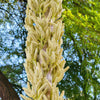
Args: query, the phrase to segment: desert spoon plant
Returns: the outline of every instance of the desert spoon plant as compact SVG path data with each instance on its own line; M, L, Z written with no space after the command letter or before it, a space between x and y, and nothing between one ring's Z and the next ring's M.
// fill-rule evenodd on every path
M27 57L24 65L26 70L27 76L29 82L27 84L27 88L24 88L24 90L27 96L20 95L26 100L64 100L63 98L64 94L64 90L59 96L59 90L57 86L56 88L57 83L62 80L63 77L65 72L67 71L69 67L68 67L64 69L64 67L65 61L63 60L62 53L63 49L61 47L62 42L62 38L61 38L64 32L64 26L61 19L58 18L61 17L62 7L62 0L28 0L28 2L26 12L25 27L28 31L28 34L26 44L26 48L25 53L26 51L26 57Z

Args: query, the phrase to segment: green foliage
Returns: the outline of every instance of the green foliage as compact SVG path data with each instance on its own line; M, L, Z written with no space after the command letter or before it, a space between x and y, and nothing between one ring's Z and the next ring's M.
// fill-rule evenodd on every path
M75 98L71 100L77 100L77 95L80 95L80 91L82 91L82 100L92 100L93 98L96 100L97 100L97 96L100 95L100 81L97 80L100 79L100 77L98 76L100 73L99 71L100 67L100 38L100 5L99 7L100 2L97 0L93 1L87 0L81 1L83 0L63 0L63 7L65 10L63 13L62 17L64 18L63 22L65 23L65 33L63 37L63 46L64 50L63 55L65 57L66 61L66 65L68 65L70 66L70 70L66 74L64 80L61 81L61 85L58 85L61 90L65 87L66 94L65 96L70 98L74 97ZM80 98L79 96L78 99Z

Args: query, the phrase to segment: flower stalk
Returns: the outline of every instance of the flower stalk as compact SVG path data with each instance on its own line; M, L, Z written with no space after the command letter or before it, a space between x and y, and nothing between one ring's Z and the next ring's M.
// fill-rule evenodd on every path
M62 9L62 0L28 0L27 9L26 9L25 28L28 30L28 34L26 44L26 50L25 48L26 56L26 60L24 64L27 75L28 81L29 81L27 84L27 88L24 88L24 90L28 97L21 95L25 100L64 100L63 98L64 94L64 90L59 96L59 89L56 87L57 83L61 81L63 77L65 72L67 71L69 67L64 68L65 61L63 60L62 53L63 49L61 47L62 41L63 43L62 38L61 38L64 32L64 24L62 23L62 19L58 19L61 17Z

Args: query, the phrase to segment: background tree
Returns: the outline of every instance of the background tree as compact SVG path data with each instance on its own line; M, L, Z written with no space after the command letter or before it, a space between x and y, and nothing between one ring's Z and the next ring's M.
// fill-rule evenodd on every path
M8 0L10 1L1 0L0 3L0 70L6 77L9 81L10 83L18 94L22 93L22 88L21 84L23 83L24 85L26 81L27 81L25 71L23 65L23 64L25 57L24 49L25 49L26 32L25 28L24 27L24 20L25 16L26 2L20 2L14 1Z
M63 7L65 10L65 11L62 16L64 17L65 29L65 33L63 37L64 42L62 46L63 46L64 50L63 55L65 57L66 61L66 65L68 65L71 67L68 72L69 73L66 73L65 77L58 86L62 90L65 86L66 96L72 99L73 100L75 99L76 100L80 98L83 100L92 100L92 99L96 100L100 99L99 97L100 95L100 75L99 77L100 71L100 48L100 25L100 8L99 4L100 4L99 0L94 0L96 1L90 0L67 0L63 0Z

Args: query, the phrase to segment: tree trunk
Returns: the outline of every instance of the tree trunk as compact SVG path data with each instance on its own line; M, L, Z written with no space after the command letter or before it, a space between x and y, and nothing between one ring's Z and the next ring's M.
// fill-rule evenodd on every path
M8 80L0 70L0 96L2 100L20 100L17 94L14 90L12 86L9 82Z

